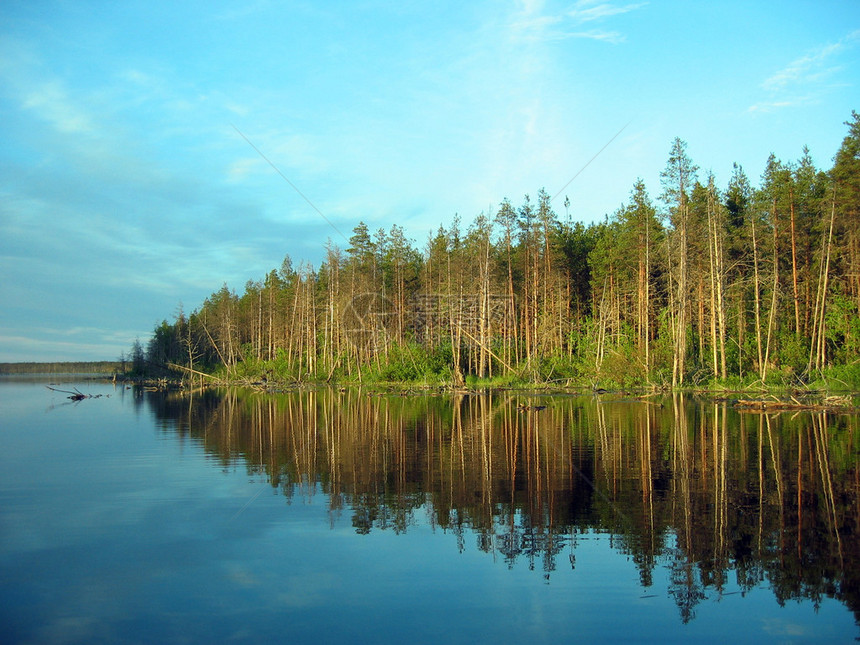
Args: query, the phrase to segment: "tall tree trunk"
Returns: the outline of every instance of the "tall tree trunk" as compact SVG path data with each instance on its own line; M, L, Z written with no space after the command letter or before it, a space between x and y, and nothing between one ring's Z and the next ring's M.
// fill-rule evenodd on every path
M645 373L646 381L650 381L650 370L651 366L650 355L650 276L651 269L650 262L650 222L646 218L645 227L645 249L644 302L643 309L644 335L645 365Z
M725 309L725 276L723 258L723 228L720 207L717 203L712 177L709 182L708 204L709 228L712 233L710 237L712 241L709 245L709 253L711 257L712 287L712 341L714 345L714 373L724 379L727 375L725 342L726 336Z
M686 351L687 320L686 322L688 296L687 273L687 224L688 217L686 200L682 193L680 204L681 214L679 237L677 290L678 296L676 300L677 311L673 363L673 387L682 385L684 380Z
M799 338L801 334L800 313L800 307L798 287L797 267L796 246L795 215L793 192L791 188L789 189L790 211L791 241L792 255L792 270L793 290L795 321L795 335Z
M753 254L754 278L754 304L755 320L756 340L758 359L758 364L759 376L763 382L766 371L764 365L764 358L762 348L760 308L760 287L757 246L755 223L755 219L750 219L751 223Z
M764 367L762 373L762 381L765 381L769 362L771 342L776 318L776 312L778 304L779 278L778 232L778 227L776 207L776 202L774 199L772 208L773 230L773 280L771 306L768 318L768 323L765 348Z
M826 301L828 288L830 259L835 215L835 193L831 203L831 214L827 239L824 250L824 260L819 281L819 288L816 300L816 314L813 320L813 333L810 353L809 370L814 366L819 372L825 367L825 317Z

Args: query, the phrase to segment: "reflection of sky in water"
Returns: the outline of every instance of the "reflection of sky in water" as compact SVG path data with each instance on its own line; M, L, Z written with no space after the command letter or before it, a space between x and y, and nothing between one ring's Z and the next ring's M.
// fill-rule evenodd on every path
M375 528L367 535L356 535L349 506L333 516L323 493L286 499L239 462L224 470L192 442L157 431L145 407L134 413L130 391L121 397L108 387L90 387L113 396L49 408L50 402L63 403L62 397L39 386L3 384L0 465L0 600L4 639L56 643L124 641L133 642L308 642L457 642L666 641L756 642L849 640L857 632L850 611L826 598L817 612L810 602L778 606L766 584L742 595L730 574L722 596L710 588L690 624L682 624L669 589L669 566L655 566L652 586L643 589L633 562L607 534L581 533L574 540L575 568L570 567L571 544L566 545L549 577L522 557L510 567L499 550L480 551L477 534L466 530L462 552L456 535L431 526L426 507L417 509L405 534Z

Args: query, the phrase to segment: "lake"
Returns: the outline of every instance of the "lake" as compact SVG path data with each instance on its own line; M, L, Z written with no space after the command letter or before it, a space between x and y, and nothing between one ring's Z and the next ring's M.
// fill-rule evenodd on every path
M356 389L319 389L272 395L246 390L159 392L83 380L53 386L94 396L74 403L36 380L0 380L0 641L7 643L167 643L258 642L371 643L581 642L846 643L860 637L860 456L857 415L805 411L765 415L694 397L555 396L508 392L461 395L442 392L382 395Z

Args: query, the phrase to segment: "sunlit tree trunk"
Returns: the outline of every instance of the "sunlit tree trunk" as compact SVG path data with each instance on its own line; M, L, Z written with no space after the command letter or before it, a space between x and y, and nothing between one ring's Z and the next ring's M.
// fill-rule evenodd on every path
M774 331L778 305L779 279L778 228L778 224L775 199L774 199L772 211L773 243L773 281L771 297L771 304L769 313L765 347L764 364L762 370L762 381L765 381L770 357L771 342Z
M820 372L825 367L825 312L828 287L832 241L835 216L835 196L831 202L831 214L826 243L823 249L824 260L822 264L813 322L813 332L808 369L814 368Z
M766 368L764 364L764 357L762 345L761 331L760 300L760 287L758 257L755 222L754 218L750 220L751 224L753 257L754 279L754 284L753 288L754 296L754 315L759 376L763 382L766 375Z
M799 337L801 333L800 312L800 298L798 288L798 274L797 263L796 240L795 209L793 189L789 187L790 215L791 239L792 263L792 272L793 294L795 321L795 335Z
M716 191L712 176L709 177L708 194L709 254L711 295L711 339L713 359L713 370L715 375L725 379L727 375L725 342L726 336L725 311L725 290L723 221L721 215L721 207L716 198Z

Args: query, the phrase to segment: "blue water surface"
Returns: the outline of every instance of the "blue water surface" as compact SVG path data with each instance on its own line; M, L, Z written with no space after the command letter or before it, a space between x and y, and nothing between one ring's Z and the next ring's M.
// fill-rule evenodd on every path
M0 382L0 625L3 643L258 643L263 642L364 643L757 642L850 642L859 634L852 614L838 601L777 603L767 584L742 594L733 580L697 604L694 619L684 622L669 591L668 568L656 566L651 586L643 587L636 567L608 534L589 531L576 535L549 574L521 559L511 566L498 551L479 549L477 534L458 535L435 526L427 507L417 509L406 531L375 530L359 535L352 524L350 507L333 513L326 495L315 484L289 499L238 458L226 464L205 453L200 443L164 430L133 390L87 381L55 386L101 396L74 403L39 383L4 382Z

